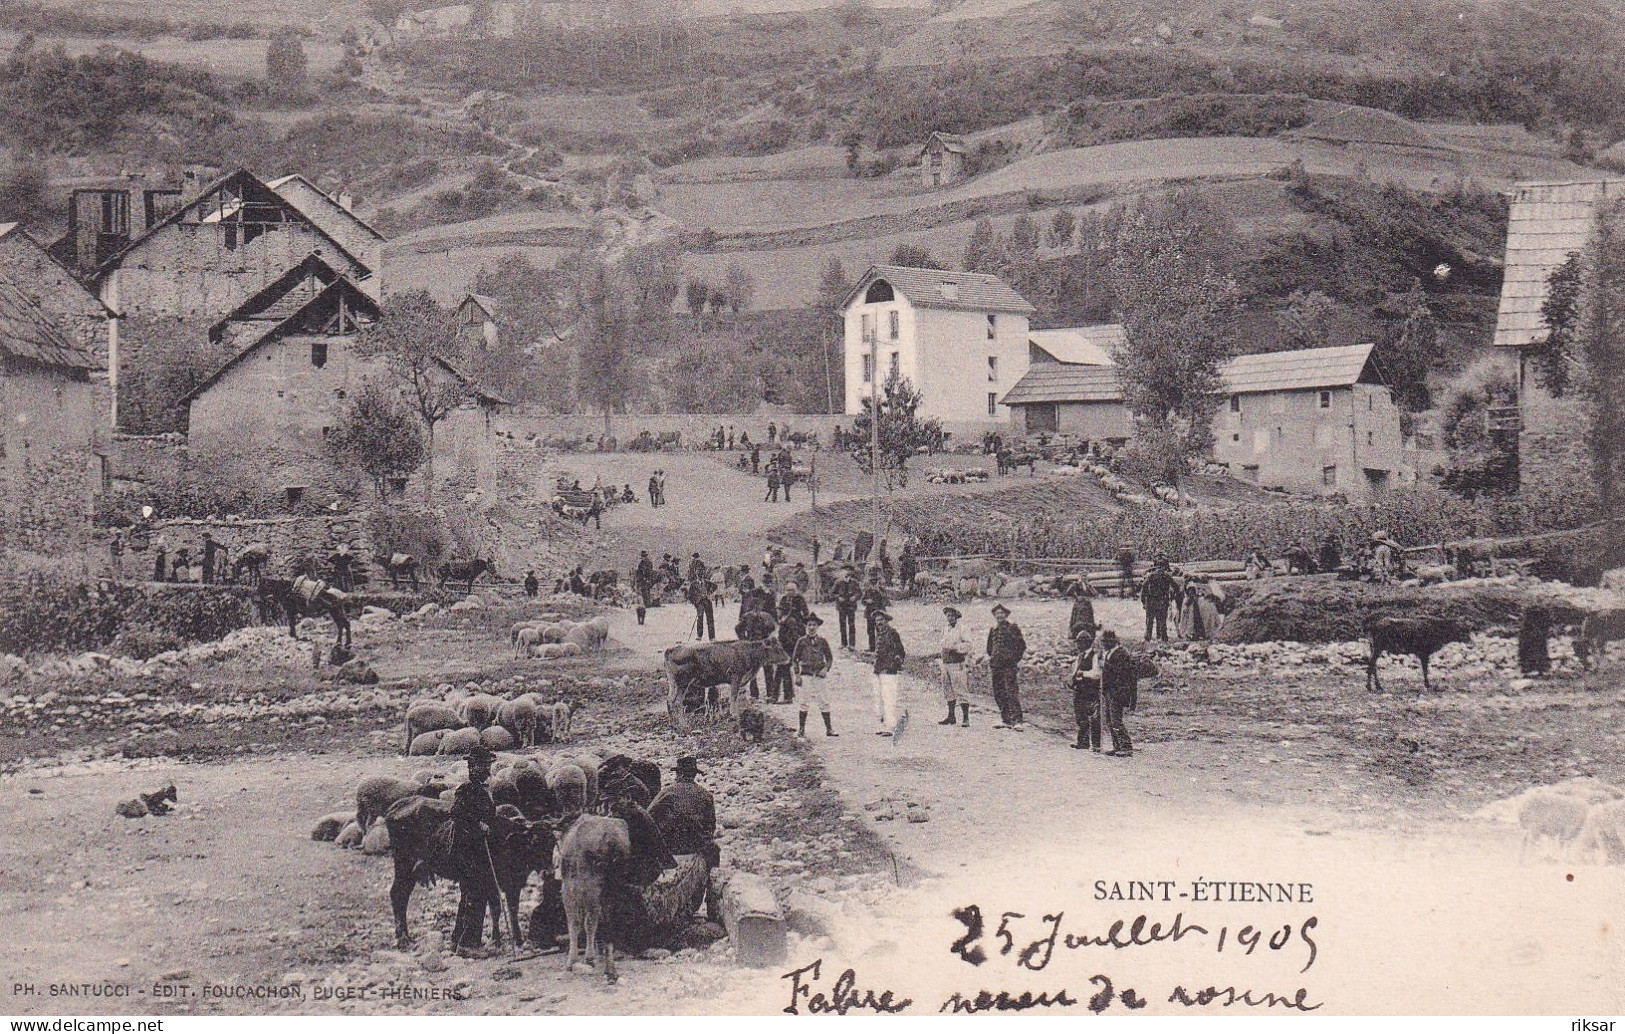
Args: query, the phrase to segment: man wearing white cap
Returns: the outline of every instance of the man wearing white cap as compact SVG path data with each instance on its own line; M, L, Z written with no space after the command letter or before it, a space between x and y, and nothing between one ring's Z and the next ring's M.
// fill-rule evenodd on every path
M956 725L956 704L962 726L969 728L969 704L966 665L973 649L971 641L960 623L962 613L952 605L943 608L947 626L943 632L940 660L941 684L947 707L947 717L937 724L948 726Z
M900 675L906 656L900 637L891 624L890 615L883 609L874 612L875 640L874 665L874 697L877 717L881 726L876 734L887 737L893 737L898 724L898 692Z

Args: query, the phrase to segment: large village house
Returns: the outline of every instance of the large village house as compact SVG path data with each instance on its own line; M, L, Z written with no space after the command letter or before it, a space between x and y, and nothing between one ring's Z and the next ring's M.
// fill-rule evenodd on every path
M357 353L355 335L382 315L379 303L323 260L313 255L210 328L210 337L230 347L233 356L181 401L188 411L187 442L195 460L246 475L263 485L276 487L294 504L313 489L331 491L342 479L331 463L325 441L342 418L354 393L368 380L391 386L398 384L386 359ZM492 462L490 420L506 401L482 389L452 365L441 362L436 375L457 381L467 391L467 402L435 427L432 467L437 480L466 490L480 483ZM406 491L406 477L395 483L395 491Z
M177 349L191 349L206 340L209 328L232 314L241 304L314 254L374 300L382 298L382 237L340 203L297 175L267 183L240 169L214 181L189 198L170 198L170 192L111 187L76 191L70 211L70 232L52 251L70 256L109 310L117 314L108 343L114 426L127 426L129 406L118 399L121 378L173 360ZM132 206L140 193L140 219L132 221Z
M105 431L96 386L106 370L93 350L77 340L73 327L34 301L26 290L0 276L0 546L56 553L88 542L94 501L103 479L102 461Z
M1243 355L1220 366L1227 396L1213 422L1213 459L1236 477L1262 486L1309 494L1342 493L1350 497L1368 498L1415 476L1405 465L1398 408L1368 344ZM1132 437L1133 427L1114 368L1107 365L1037 360L1003 401L1013 409L1012 424L1019 433L1068 433L1088 445L1120 445Z
M908 380L922 394L921 417L939 419L952 434L975 433L1006 423L1010 411L998 400L1026 373L1030 352L1028 318L1035 308L995 275L893 266L873 266L857 283L844 301L845 411L850 416L862 413L865 401L894 373Z
M1515 188L1510 205L1503 284L1493 344L1516 358L1519 405L1517 414L1492 412L1489 417L1503 427L1519 428L1520 481L1529 488L1548 478L1560 485L1567 474L1584 465L1573 408L1554 398L1539 384L1531 358L1531 348L1544 343L1550 331L1542 314L1553 273L1571 257L1586 252L1603 206L1625 200L1625 179L1600 179L1585 181L1522 183Z

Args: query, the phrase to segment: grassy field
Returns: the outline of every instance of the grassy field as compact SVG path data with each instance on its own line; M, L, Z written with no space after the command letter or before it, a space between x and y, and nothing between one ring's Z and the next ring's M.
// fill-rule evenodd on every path
M110 43L124 49L140 53L148 59L208 70L213 73L234 78L259 78L264 76L267 41L262 39L221 39L194 41L162 36L152 40L108 40L103 38L39 36L36 45L42 47L60 45L71 55L89 54ZM342 56L342 48L335 42L319 39L306 39L304 45L311 73L326 72L335 67ZM15 46L21 34L7 30L0 30L0 49L10 50Z

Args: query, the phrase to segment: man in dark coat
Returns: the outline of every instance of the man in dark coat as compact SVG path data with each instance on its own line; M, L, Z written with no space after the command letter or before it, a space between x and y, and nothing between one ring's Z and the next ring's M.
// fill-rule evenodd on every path
M850 568L845 568L833 588L833 596L837 611L841 647L856 649L856 615L862 592L855 572Z
M1120 576L1119 597L1125 599L1130 598L1134 579L1135 552L1131 543L1123 542L1116 555L1116 562Z
M994 728L1020 731L1024 726L1024 719L1019 696L1018 665L1025 653L1026 644L1020 627L1009 621L1010 610L1001 603L991 609L996 623L988 632L986 651L989 658L992 690L1003 721Z
M1167 628L1168 611L1177 587L1167 560L1159 559L1145 580L1140 593L1145 615L1145 640L1150 641L1154 635L1165 643L1169 640Z
M204 584L213 584L216 579L218 556L221 550L219 543L215 540L211 532L205 530L203 534L202 549L202 573L201 577Z
M874 654L874 698L877 718L881 726L877 734L886 737L893 737L899 724L898 699L900 675L907 656L900 637L892 626L889 614L883 609L875 611L876 643Z
M1124 712L1133 710L1137 702L1137 685L1139 674L1139 662L1119 640L1115 632L1109 629L1101 633L1097 653L1102 692L1106 706L1106 723L1112 739L1112 749L1106 752L1107 756L1132 757L1133 749L1123 718Z
M716 818L714 798L710 792L697 784L698 766L696 757L684 756L677 760L674 781L660 790L647 811L660 830L670 852L675 855L701 854L711 849L716 838Z
M820 632L822 621L816 613L809 613L805 620L805 631L791 653L791 664L796 685L803 688L798 719L798 735L804 739L810 704L816 704L820 710L827 737L837 736L833 729L830 705L825 685L833 664L833 653L827 641Z
M787 605L788 597L781 601L777 637L787 656L793 656L796 647L805 632L804 618L798 614L793 606ZM794 680L791 663L773 665L767 672L767 696L770 703L781 703L788 704L794 702Z
M707 639L713 642L716 638L714 605L713 598L716 588L715 583L707 578L694 578L687 583L687 595L696 612L696 641Z
M454 790L451 810L453 851L458 859L458 871L466 875L460 886L460 897L452 934L453 947L460 953L479 949L482 942L484 920L490 885L494 878L487 840L495 817L495 804L486 785L496 755L484 747L476 746L467 756L468 780Z
M1076 641L1080 631L1086 629L1093 633L1097 628L1093 599L1093 589L1086 576L1081 576L1073 590L1074 600L1070 613L1068 625L1068 637Z
M647 551L640 551L640 557L634 572L634 587L639 596L642 606L646 608L651 605L652 592L656 582L656 577L654 565Z
M899 557L899 571L901 586L907 596L912 597L915 592L915 582L918 572L917 560L913 552L911 544L905 543Z
M869 652L876 650L876 615L885 609L889 602L886 590L880 582L880 571L876 569L871 571L869 584L863 591L861 599L864 608Z
M1101 693L1099 663L1094 642L1095 631L1091 628L1080 628L1073 638L1077 659L1070 677L1077 734L1073 749L1100 752L1102 748Z
M534 570L527 570L523 584L524 592L528 598L536 598L539 594L539 581Z

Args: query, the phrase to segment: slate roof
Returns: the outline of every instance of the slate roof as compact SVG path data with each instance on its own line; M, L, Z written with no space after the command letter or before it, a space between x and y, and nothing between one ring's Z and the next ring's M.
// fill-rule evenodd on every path
M843 304L843 310L864 294L876 280L886 280L896 292L918 308L1000 313L1029 314L1037 310L1027 300L996 276L988 274L883 265L871 267L849 293ZM957 286L951 298L944 288L945 283Z
M98 365L90 353L72 341L46 312L17 287L6 281L0 281L0 352L19 360L57 368L85 371L97 369Z
M1601 202L1625 198L1625 179L1586 181L1525 183L1515 186L1510 208L1503 284L1493 345L1505 347L1521 347L1542 341L1548 331L1539 312L1547 297L1549 275L1573 253L1582 252L1588 243Z
M366 239L383 242L385 237L314 184L299 174L292 174L268 181L266 185L329 235L343 239L356 235L360 240L350 242L357 244Z
M1318 389L1349 386L1361 381L1366 371L1374 345L1366 344L1262 353L1237 357L1222 365L1219 371L1230 394Z
M1220 366L1227 393L1234 394L1326 389L1378 381L1374 373L1367 375L1373 344L1368 344L1264 353L1237 357ZM1115 367L1062 363L1034 363L1001 402L1006 405L1063 402L1118 402L1123 401Z
M967 152L968 145L965 139L960 135L940 132L933 132L927 139L926 145L922 146L920 154L924 154L929 149L930 141L935 140L941 141L945 150L955 153L963 154Z
M1033 362L1052 362L1100 366L1112 364L1113 351L1123 345L1125 338L1122 324L1103 324L1072 328L1061 328L1029 332L1030 358Z
M471 301L482 309L488 318L495 320L498 314L498 306L496 300L489 296L470 292L466 294L460 307L465 306Z
M1005 405L1019 405L1037 403L1121 402L1123 398L1115 367L1062 363L1042 363L1032 365L1019 381L1000 401Z

